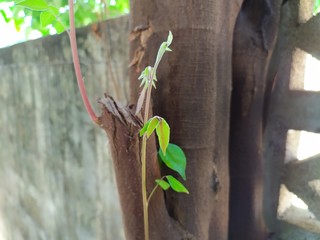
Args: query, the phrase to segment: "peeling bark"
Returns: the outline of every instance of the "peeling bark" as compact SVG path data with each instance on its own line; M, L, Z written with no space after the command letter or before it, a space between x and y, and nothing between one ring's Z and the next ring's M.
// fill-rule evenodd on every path
M117 185L120 198L120 202L123 214L124 227L127 240L144 240L142 200L141 183L141 171L140 150L142 139L138 136L142 125L141 120L135 116L133 106L127 107L123 106L108 95L103 98L99 99L103 112L100 118L101 126L106 132L108 137L115 171ZM149 211L150 239L193 239L187 233L180 228L179 224L170 218L166 209L162 192L158 190L154 193L149 206ZM155 138L150 137L147 144L147 188L149 195L155 185L155 179L161 178L157 158L157 152L155 142Z

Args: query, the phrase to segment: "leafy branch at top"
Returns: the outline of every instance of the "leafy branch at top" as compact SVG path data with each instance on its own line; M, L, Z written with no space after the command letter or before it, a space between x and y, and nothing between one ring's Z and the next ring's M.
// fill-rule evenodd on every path
M34 30L36 30L44 36L51 34L60 33L65 30L65 26L69 26L68 5L68 0L62 0L8 0L2 1L0 0L0 14L7 23L12 20L18 32L22 26L26 28L26 36ZM97 22L129 13L129 0L104 0L100 1L92 0L77 0L75 3L75 16L76 28ZM40 10L45 11L44 4L55 7L58 7L58 13L55 9L52 13L41 14ZM52 18L52 15L56 16L59 15L59 21ZM31 7L24 7L20 3L27 4ZM29 25L29 19L30 21L31 25Z

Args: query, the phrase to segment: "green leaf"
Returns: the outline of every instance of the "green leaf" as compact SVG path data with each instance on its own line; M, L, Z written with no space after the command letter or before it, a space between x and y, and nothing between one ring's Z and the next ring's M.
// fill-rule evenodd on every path
M167 43L165 42L163 42L160 46L157 54L156 61L155 65L158 65L162 58L167 48Z
M58 21L54 21L54 23L52 24L55 29L57 32L59 34L65 31L66 30L64 25L62 24Z
M45 12L41 12L40 17L41 26L44 27L45 27L53 23L56 19L57 18L53 15L52 14L52 13L48 11L43 11Z
M40 17L40 19L41 27L45 27L51 24L56 20L59 15L59 9L53 6L48 6L48 10L46 11L41 12Z
M28 8L32 10L41 11L47 10L49 6L48 5L46 2L47 1L41 0L26 0L22 1L16 4L17 5L18 5Z
M166 155L164 155L160 148L159 153L160 158L166 165L166 166L175 171L179 173L184 180L186 180L186 176L185 172L186 168L186 157L182 149L178 146L174 144L169 143L169 144L166 151Z
M60 13L58 8L55 7L50 5L49 7L48 5L48 9L50 13L56 17L58 17Z
M166 190L170 188L170 186L167 182L162 179L156 179L155 181L162 189Z
M168 37L166 42L163 42L160 46L157 54L155 66L158 65L161 60L163 56L166 51L172 51L169 47L172 42L173 38L172 32L170 30L168 36Z
M177 192L183 192L189 194L189 192L182 183L172 176L170 175L166 176L166 177L172 189Z
M173 37L172 33L170 30L168 35L167 42L167 47L170 46L171 42L172 44Z
M11 18L8 18L6 12L4 10L0 10L0 12L4 19L6 23L10 22Z
M14 18L13 21L14 19L14 24L17 31L19 32L22 24L24 23L24 20L21 18Z
M166 150L169 143L170 137L170 128L168 124L165 120L166 119L161 118L156 128L156 132L157 134L160 147L164 155L166 154Z
M150 136L156 128L158 126L159 122L159 118L157 117L153 117L149 124L146 133L147 131L147 138L151 137ZM161 119L160 120L161 122Z
M150 123L152 119L153 118L150 119L145 123L143 127L140 131L139 133L141 138L143 136L147 130Z

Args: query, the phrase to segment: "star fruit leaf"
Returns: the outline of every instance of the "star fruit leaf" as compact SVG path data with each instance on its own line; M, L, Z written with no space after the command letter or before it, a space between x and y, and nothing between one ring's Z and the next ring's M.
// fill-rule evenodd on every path
M21 6L28 8L32 10L39 11L44 11L48 9L49 7L45 0L25 0L17 3L15 4Z
M160 148L159 152L159 156L161 161L164 162L167 167L179 173L181 177L185 180L186 180L186 176L185 172L186 168L186 157L182 149L178 146L174 144L170 143L169 144L167 148L165 156L161 150Z
M143 127L140 131L139 134L141 138L144 134L145 134L152 119L153 118L150 119L145 123Z
M166 150L169 143L170 137L170 128L168 124L165 120L166 119L161 118L156 128L156 132L157 134L160 147L164 155L166 154Z
M150 136L156 128L158 126L160 119L159 121L159 117L153 117L150 122L147 129L146 134L147 132L147 138L151 137Z
M173 176L170 175L166 176L166 177L172 189L177 192L181 192L189 194L189 192L183 184L175 178Z
M160 179L156 179L155 182L164 190L166 190L170 188L170 184L165 181L166 180Z

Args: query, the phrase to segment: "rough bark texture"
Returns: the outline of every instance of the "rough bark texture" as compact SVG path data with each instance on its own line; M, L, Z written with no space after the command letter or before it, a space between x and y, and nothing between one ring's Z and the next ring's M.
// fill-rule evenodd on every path
M141 159L140 155L141 139L139 136L139 131L142 126L142 121L134 115L134 111L133 107L125 107L114 101L112 97L107 96L99 100L102 107L103 113L100 118L101 126L106 132L110 141L110 145L115 171L117 183L123 215L126 238L127 240L140 239L144 239L142 202L141 183ZM164 199L161 191L158 190L153 196L152 200L149 206L150 239L178 239L184 234L177 232L181 229L175 227L171 222L165 207ZM147 161L148 159L147 172L148 176L147 188L150 194L154 186L154 180L160 178L160 170L158 166L157 155L157 151L154 138L149 138L147 146Z
M263 213L263 176L262 153L263 140L262 136L264 98L266 82L267 70L277 34L280 16L281 1L274 1L264 0L254 1L248 0L243 3L237 22L235 29L233 43L233 83L230 136L230 177L231 181L230 194L230 217L229 236L231 240L242 239L252 240L259 239L265 239L267 234L264 224Z
M133 103L137 100L139 83L137 79L140 70L154 63L158 46L166 37L170 29L175 37L172 46L173 52L166 55L159 67L157 89L154 93L154 113L165 118L171 127L171 142L180 145L184 150L188 160L186 173L187 177L186 187L190 190L190 195L179 194L169 191L165 193L166 208L172 218L196 239L203 240L212 239L227 240L228 230L228 198L229 187L228 164L228 127L231 88L231 73L232 41L234 24L242 1L131 1L131 27L133 31L131 46L132 66L131 77ZM162 173L167 173L168 169L162 169Z

